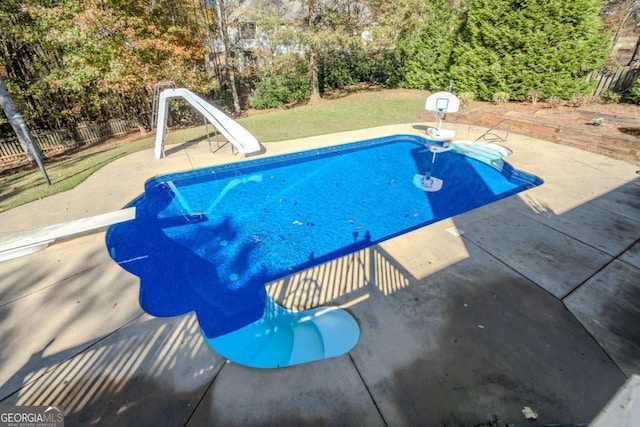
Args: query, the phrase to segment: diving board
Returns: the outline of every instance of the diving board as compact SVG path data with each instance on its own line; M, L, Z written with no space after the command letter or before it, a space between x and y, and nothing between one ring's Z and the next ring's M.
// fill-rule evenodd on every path
M0 262L24 256L45 249L51 244L57 241L66 239L102 230L112 225L128 221L135 219L136 213L136 207L132 207L124 209L66 222L36 229L8 234L0 237Z

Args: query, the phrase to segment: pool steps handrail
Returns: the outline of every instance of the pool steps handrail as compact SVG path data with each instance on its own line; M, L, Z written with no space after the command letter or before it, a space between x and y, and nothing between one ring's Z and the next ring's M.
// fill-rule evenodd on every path
M6 261L33 253L44 249L53 243L91 233L102 231L112 225L135 219L136 213L136 207L131 207L115 211L70 221L49 226L0 236L0 262Z
M473 141L475 145L481 145L489 143L506 143L512 127L512 120L508 118L500 120L493 125L486 131L481 135ZM504 123L508 124L505 135L506 136L502 137L495 132L498 127Z
M466 156L473 158L491 166L500 172L504 166L504 162L503 158L511 155L513 151L504 145L499 145L506 143L511 130L512 120L507 118L499 121L489 128L484 133L474 140L458 140L449 142L455 151ZM505 122L508 126L504 137L495 132Z
M168 101L172 98L183 98L200 113L232 144L237 148L240 153L247 154L261 151L262 147L256 138L251 133L230 117L194 93L187 89L183 88L172 88L161 91L159 100L156 137L154 154L156 159L164 158L164 141L167 130L166 124L168 115Z

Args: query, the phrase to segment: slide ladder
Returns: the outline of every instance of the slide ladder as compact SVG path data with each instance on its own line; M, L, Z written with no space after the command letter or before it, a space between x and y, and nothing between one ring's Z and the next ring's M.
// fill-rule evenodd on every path
M234 120L225 114L220 110L189 90L184 88L173 88L163 90L160 94L158 105L157 128L155 147L154 153L156 159L164 158L164 140L166 132L166 124L168 113L168 102L170 98L182 98L192 106L200 113L241 153L246 154L261 151L262 147L255 137L247 130Z
M158 118L158 114L159 100L160 94L163 89L168 87L175 88L176 86L175 82L171 81L160 81L154 85L153 92L152 110L151 121L151 127L152 129L157 126Z

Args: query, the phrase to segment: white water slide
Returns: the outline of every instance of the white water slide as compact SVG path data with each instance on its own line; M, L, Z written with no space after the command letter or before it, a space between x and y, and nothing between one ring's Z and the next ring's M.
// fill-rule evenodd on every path
M180 97L184 99L206 118L230 143L237 148L240 153L246 154L260 151L262 147L255 137L247 130L238 123L218 109L186 88L174 88L162 91L159 98L158 119L155 147L155 158L158 159L164 157L164 142L168 109L168 99L173 98Z

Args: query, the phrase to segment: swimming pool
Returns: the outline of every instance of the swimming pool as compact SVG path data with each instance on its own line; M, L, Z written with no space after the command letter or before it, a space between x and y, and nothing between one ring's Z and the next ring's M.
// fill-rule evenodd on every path
M343 354L355 345L359 336L358 323L346 312L336 308L325 308L296 312L279 306L267 296L264 284L296 272L331 260L435 222L487 204L541 184L540 178L515 170L506 163L497 168L452 150L448 146L411 135L397 135L332 147L161 176L147 181L143 195L130 204L136 207L136 220L115 225L108 230L106 241L111 257L123 268L140 277L140 304L147 312L156 316L173 316L195 311L206 340L214 349L234 362L257 367L286 366Z

